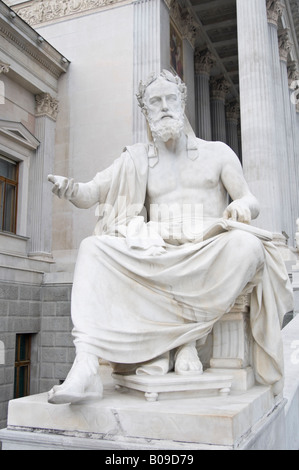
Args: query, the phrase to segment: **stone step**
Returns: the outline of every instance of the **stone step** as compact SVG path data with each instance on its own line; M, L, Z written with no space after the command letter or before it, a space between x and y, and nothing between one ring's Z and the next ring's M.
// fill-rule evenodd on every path
M9 267L13 269L27 270L32 271L36 271L45 273L46 272L50 272L51 267L54 263L52 259L48 261L43 259L44 260L34 258L24 255L16 253L9 253L2 250L0 252L0 265L4 267Z

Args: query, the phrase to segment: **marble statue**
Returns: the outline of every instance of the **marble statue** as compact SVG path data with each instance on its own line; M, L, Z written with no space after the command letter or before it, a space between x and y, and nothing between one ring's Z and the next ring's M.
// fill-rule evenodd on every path
M165 375L171 370L180 375L202 374L203 369L196 347L197 343L203 344L217 321L231 309L239 295L244 292L251 293L251 326L254 339L254 367L256 379L261 384L272 385L276 394L281 391L283 379L283 356L280 330L283 315L292 309L292 292L284 264L274 244L250 233L251 221L259 216L259 203L250 191L244 178L241 165L235 153L224 143L204 141L185 131L185 107L187 96L186 86L178 76L164 70L160 75L151 75L145 83L141 83L137 99L147 120L150 138L148 142L127 147L113 165L98 174L89 183L78 183L66 177L49 175L54 194L83 209L99 204L99 218L93 235L81 243L75 270L72 297L73 338L76 349L76 358L66 381L49 392L49 402L54 404L75 403L83 399L102 397L103 389L100 374L99 358L109 361L116 373ZM239 228L228 229L230 220ZM229 205L228 194L232 201Z

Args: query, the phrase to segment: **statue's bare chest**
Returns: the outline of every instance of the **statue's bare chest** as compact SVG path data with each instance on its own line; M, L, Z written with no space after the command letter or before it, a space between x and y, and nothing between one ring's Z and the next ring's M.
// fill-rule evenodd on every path
M170 194L175 194L184 198L185 194L197 193L202 190L206 191L217 190L220 182L220 172L219 165L215 162L208 161L200 157L195 160L191 160L186 155L185 158L172 159L168 158L160 158L158 163L154 167L149 169L147 192L148 196L152 201L160 198L164 196L166 197Z

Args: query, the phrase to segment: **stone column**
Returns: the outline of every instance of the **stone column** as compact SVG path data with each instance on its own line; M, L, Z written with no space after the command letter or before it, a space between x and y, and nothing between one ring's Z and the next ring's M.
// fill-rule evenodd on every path
M283 88L281 78L281 72L280 57L278 39L278 21L283 11L283 5L277 0L267 0L267 14L269 35L271 54L271 61L272 69L271 84L273 88L272 97L275 111L275 126L276 148L277 167L279 171L280 179L280 191L283 210L282 215L281 228L289 237L292 233L292 228L293 224L291 212L291 203L290 186L288 164L287 139L285 126Z
M271 57L267 16L266 2L261 0L237 0L238 43L239 55L240 97L242 134L242 158L245 176L252 191L261 203L261 213L255 224L271 231L281 233L281 203L278 168L276 155L275 118L272 89L270 85L272 76Z
M30 256L41 257L50 257L52 249L52 193L48 185L47 176L53 172L55 148L55 128L58 109L58 102L48 93L36 95L36 116L35 135L40 142L40 144L32 161L30 169L29 206L28 224L30 232Z
M0 105L3 104L5 104L5 87L4 83L0 78ZM4 74L8 73L10 69L10 65L4 63L0 61L0 76L2 73Z
M289 99L291 118L292 144L293 142L293 157L294 161L293 165L294 169L294 186L291 187L291 199L294 207L293 210L296 219L299 214L299 145L299 138L297 124L297 107L299 95L299 70L298 65L296 61L290 61L287 68L288 73L289 95ZM295 246L295 240L293 237L293 232L291 232L292 238L293 246ZM293 231L296 225L293 222Z
M226 132L226 126L225 103L226 97L230 87L230 83L223 78L215 79L217 78L211 78L211 111L212 133L212 141L220 141L226 143L227 139Z
M226 110L226 125L227 139L227 143L240 158L239 145L239 141L238 130L240 111L240 106L238 102L232 102L227 105Z
M212 53L207 49L204 50L196 49L194 54L195 76L196 113L197 123L197 134L200 139L208 140L212 140L211 110L210 95L210 73L214 63L214 59Z
M152 73L159 73L161 68L161 8L167 8L162 0L138 0L134 2L134 92L138 92L139 84L141 80L145 80ZM135 142L146 142L147 138L146 121L139 108L136 99L133 105L133 137Z
M195 51L195 77L196 99L197 132L198 137L205 140L212 141L211 115L210 94L210 71L214 64L214 60L211 52L207 49L203 50L197 49Z
M294 142L292 126L292 119L288 70L288 59L291 49L291 43L288 29L281 29L278 34L279 42L280 63L281 73L281 88L283 96L283 110L284 124L286 139L286 152L284 170L285 175L284 179L288 178L288 184L287 189L289 193L289 206L288 211L289 225L287 235L293 239L293 234L295 230L295 221L298 215L297 213L295 201L297 197L293 192L297 191L296 184L296 179L295 175L296 171Z

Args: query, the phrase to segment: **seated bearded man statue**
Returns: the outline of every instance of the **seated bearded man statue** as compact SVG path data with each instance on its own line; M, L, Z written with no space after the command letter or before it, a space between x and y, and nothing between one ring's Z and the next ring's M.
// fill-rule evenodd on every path
M283 364L281 334L281 322L283 315L292 309L292 293L284 263L274 245L240 229L225 230L224 221L235 220L245 227L259 215L259 204L248 188L238 157L226 144L219 142L207 142L185 132L185 109L187 90L180 78L165 70L161 74L151 76L146 83L141 83L137 97L150 129L151 141L127 147L113 165L99 173L89 183L77 183L65 177L49 175L54 194L83 209L99 203L101 212L94 234L81 243L76 264L72 294L72 319L76 358L66 381L49 392L49 402L54 404L75 403L87 398L102 398L103 390L99 368L99 357L109 362L117 373L163 375L173 370L178 374L201 374L203 370L197 351L197 343L203 344L218 320L232 308L241 292L251 292L250 318L254 344L254 367L256 379L259 383L273 386L276 394L281 391L283 376ZM148 222L141 214L145 206L147 210ZM209 233L211 226L218 227L218 231Z

